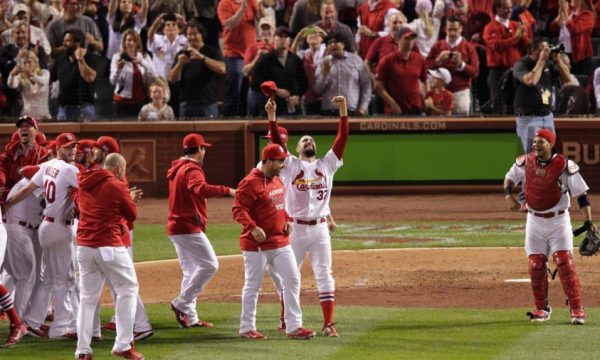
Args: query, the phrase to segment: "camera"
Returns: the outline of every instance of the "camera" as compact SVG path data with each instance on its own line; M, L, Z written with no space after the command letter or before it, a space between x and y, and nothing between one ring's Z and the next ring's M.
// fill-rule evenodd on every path
M187 49L186 48L183 52L183 54L187 56L187 57L191 57L192 53L191 55L191 50Z
M551 45L549 48L550 52L553 53L563 53L565 49L564 44L560 43L562 44Z
M128 53L126 52L122 52L124 53L121 53L120 59L125 61L127 62L131 62L132 60L132 59Z

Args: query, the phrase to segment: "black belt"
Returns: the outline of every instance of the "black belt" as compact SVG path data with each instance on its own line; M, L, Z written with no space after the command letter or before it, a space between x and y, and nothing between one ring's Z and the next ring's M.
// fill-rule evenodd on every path
M515 113L515 115L516 117L529 116L541 117L550 115L551 113L551 111L547 111L543 112L528 112L518 113L520 112Z
M37 226L33 226L32 224L22 221L17 221L13 222L9 222L12 223L17 224L21 226L25 227L32 230L37 230L39 227L39 223ZM7 219L2 219L3 223L7 224L9 223Z
M63 222L66 226L70 226L74 224L74 220L70 219L72 220L64 220ZM49 217L47 215L44 219L49 222L55 222L55 219L53 217Z
M539 213L531 211L528 212L537 217L546 218L552 218L556 216L564 214L566 211L564 210L562 210L555 213L556 212Z
M299 224L304 225L315 225L326 222L328 220L324 217L321 217L323 218L312 220L303 220L295 219L294 221Z

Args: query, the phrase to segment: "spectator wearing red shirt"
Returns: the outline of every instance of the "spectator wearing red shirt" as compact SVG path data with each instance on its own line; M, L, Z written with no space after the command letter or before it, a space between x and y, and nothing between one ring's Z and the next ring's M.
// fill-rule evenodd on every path
M422 99L420 93L420 82L426 82L427 76L427 72L426 61L418 52L413 50L416 34L407 28L403 28L398 31L399 42L398 51L388 55L382 59L377 67L375 75L375 90L385 103L385 114L396 114L417 115L421 114L422 108Z
M218 269L218 260L209 240L205 234L208 219L207 214L206 199L213 197L233 196L236 191L225 186L211 185L206 182L202 164L206 151L212 145L205 141L203 135L193 133L187 135L183 140L183 157L174 161L166 174L169 181L169 207L167 229L167 233L177 252L183 274L182 286L179 296L170 303L179 324L184 328L195 327L212 327L213 325L199 319L196 309L196 300Z
M394 4L389 0L368 0L358 6L357 11L358 16L357 20L358 26L358 31L357 35L358 41L359 55L364 58L367 54L370 47L374 40L379 37L378 32L383 30L385 25L384 21L385 17L389 10L395 8Z
M553 23L554 27L559 27L559 42L564 45L566 53L571 55L572 65L572 73L587 75L593 70L591 67L591 58L593 54L592 40L591 39L595 20L592 8L591 0L572 0L572 10L570 11L568 2L565 0L559 0L559 13Z
M246 50L244 54L244 60L243 73L245 77L250 78L253 69L261 55L267 53L274 48L275 21L270 17L262 17L259 22L258 29L258 34L259 40L255 43L250 45ZM255 117L259 115L259 110L256 108L263 98L261 93L249 87L247 97L247 108L246 115L250 117Z
M483 36L486 46L486 59L489 70L488 79L488 86L490 94L491 110L492 114L502 114L506 112L503 105L501 94L501 80L504 73L518 60L524 56L527 47L531 39L527 38L527 34L526 25L510 20L512 8L512 0L494 0L493 11L496 17L489 22L484 29Z
M475 47L462 36L463 27L461 21L456 17L448 17L446 24L446 38L435 43L430 52L427 58L427 62L428 68L433 69L442 67L450 71L451 77L451 82L447 85L447 89L452 93L454 106L453 113L456 115L469 116L471 107L471 94L470 90L473 79L479 75L479 59Z
M434 115L447 116L451 115L453 107L452 93L444 87L451 82L452 78L450 72L446 69L442 67L437 69L428 71L431 90L426 95L424 103L427 115Z
M387 18L386 30L387 34L383 36L377 37L371 45L365 57L365 61L368 65L368 69L371 73L374 71L380 60L389 54L396 51L398 46L398 39L394 37L397 33L407 22L406 16L400 11L394 13Z
M529 9L531 5L533 0L515 0L513 6L511 19L525 24L527 33L526 34L529 39L533 39L536 32L537 26L536 19Z
M245 49L256 42L256 38L255 21L260 15L257 2L250 0L220 0L216 10L223 29L223 54L226 67L225 85L224 106L223 115L227 117L241 115L240 101L241 97L241 88L244 76L243 73L244 55Z
M17 120L16 125L18 131L19 141L9 143L6 147L5 152L0 155L0 189L4 189L3 198L10 190L22 177L18 171L23 167L29 165L36 165L40 163L45 156L47 152L41 145L37 144L35 140L38 129L38 125L36 119L30 116L22 116Z
M281 145L271 144L263 148L261 169L254 168L239 184L235 196L235 202L232 211L234 219L243 226L240 241L240 246L244 258L245 274L245 281L242 293L242 311L239 334L244 339L263 339L267 338L256 329L256 309L259 292L263 281L267 265L271 267L281 276L283 283L283 300L287 338L307 339L314 336L316 332L302 327L302 313L300 305L300 275L288 237L292 230L292 220L285 209L285 191L284 186L278 176L284 166L285 158L289 155Z

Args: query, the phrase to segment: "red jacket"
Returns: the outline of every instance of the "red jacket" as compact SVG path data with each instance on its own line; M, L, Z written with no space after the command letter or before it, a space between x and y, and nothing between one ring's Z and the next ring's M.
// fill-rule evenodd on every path
M357 14L360 20L361 25L368 27L371 31L376 32L382 31L385 26L385 16L388 10L395 7L389 0L380 0L373 11L371 11L367 0L357 8ZM367 55L369 48L376 38L361 35L359 44L359 55L363 58ZM350 48L345 50L350 51Z
M459 45L455 48L453 50L445 39L437 41L432 47L427 57L427 67L430 69L435 69L439 67L443 67L450 71L453 80L446 86L449 91L454 92L461 91L470 88L471 84L471 80L479 75L479 59L474 45L463 38ZM462 59L465 64L465 66L462 71L458 69L454 62L449 59L445 60L440 66L436 65L436 60L440 53L445 50L458 52L462 55Z
M240 241L240 248L244 251L270 250L280 248L289 244L289 238L284 231L285 223L292 220L285 210L285 192L284 187L279 177L270 178L258 169L253 169L238 185L236 192L234 206L232 210L234 219L243 226ZM262 228L266 235L266 240L259 244L251 234L252 230L257 227Z
M123 235L128 232L124 221L135 221L137 214L136 205L131 199L126 185L106 169L91 170L81 174L78 181L79 187L78 191L79 211L80 216L77 232L77 245L93 247L112 246L127 246L123 240Z
M502 24L493 18L484 29L483 36L486 46L487 64L488 68L494 68L507 69L513 66L515 62L524 56L526 48L532 39L528 39L526 31L520 39L514 35L520 24L514 21L509 21L509 29L505 28Z
M595 20L593 11L585 10L580 13L575 15L571 20L566 23L566 26L570 33L572 49L572 59L574 63L592 57L593 53L592 39L592 35Z
M20 142L14 142L8 144L4 153L0 155L0 186L3 186L7 188L6 194L21 178L18 171L23 167L29 165L36 165L40 163L40 159L44 157L47 153L46 149L36 143L25 153L22 153Z
M225 186L215 185L209 185L206 181L205 176L200 164L194 160L185 158L181 158L172 162L172 166L167 173L167 178L169 181L169 207L167 229L168 235L190 234L204 232L208 221L207 214L206 199L213 197L223 197L229 195L229 188Z

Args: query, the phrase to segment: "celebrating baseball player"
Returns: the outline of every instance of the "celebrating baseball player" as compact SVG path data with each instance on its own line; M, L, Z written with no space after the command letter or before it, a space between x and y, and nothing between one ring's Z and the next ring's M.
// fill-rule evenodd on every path
M9 207L25 199L37 188L44 188L46 206L43 213L44 219L39 229L39 239L42 250L42 264L45 268L43 279L33 295L30 307L24 319L28 326L28 332L35 336L46 336L45 332L38 328L44 323L50 297L54 297L55 317L47 335L56 338L76 339L77 335L75 331L75 316L72 305L71 294L74 288L73 261L73 236L72 232L74 204L69 195L70 188L77 188L77 181L78 169L72 163L75 157L76 137L70 133L62 133L56 138L57 152L57 158L41 164L40 169L33 177L31 181L6 202L5 206Z
M235 202L232 210L234 219L243 226L240 242L245 268L245 281L242 294L242 308L240 328L239 332L241 337L247 339L266 339L266 336L256 330L256 308L259 293L267 266L272 267L282 280L283 286L283 299L287 337L291 339L307 339L314 336L315 332L302 326L302 312L300 306L300 275L288 237L292 230L291 219L285 209L285 190L279 178L287 153L281 145L271 144L263 148L261 169L253 169L239 184L235 196Z
M179 296L171 302L171 307L175 314L176 319L182 328L199 327L212 327L213 324L199 319L196 307L196 299L210 281L218 269L218 260L211 244L205 233L208 220L207 215L206 198L216 197L234 196L235 190L225 186L207 184L202 166L206 151L212 145L205 141L203 135L192 133L185 136L183 140L183 157L174 161L167 174L169 182L169 208L167 230L170 239L174 245L179 259L183 277Z
M122 181L126 168L126 162L122 155L114 153L107 156L104 162L103 169L91 170L81 174L79 181L78 197L80 212L80 218L77 234L77 255L80 273L80 292L81 300L77 319L78 341L75 355L80 359L92 359L91 344L95 311L100 297L105 277L111 280L116 297L115 311L116 315L116 337L112 353L125 358L143 360L143 355L136 351L133 345L134 336L133 331L138 291L138 283L133 261L121 236L128 230L122 219L133 222L137 215L136 205L131 198L126 184Z
M294 220L295 230L291 236L291 244L300 269L307 252L310 258L319 293L319 298L323 313L323 324L322 335L328 337L335 337L339 336L334 326L335 284L332 274L332 260L330 231L334 231L336 224L331 221L329 203L335 173L343 164L342 158L349 134L349 129L346 102L344 96L336 96L331 100L339 107L340 119L338 133L332 147L322 159L316 159L316 144L313 138L307 135L301 137L296 148L298 156L288 156L285 161L285 166L281 172L281 178L286 190L286 209ZM275 103L269 100L265 108L269 117L269 124L273 142L285 146L279 134L278 127L275 116L276 112Z
M592 223L591 206L587 193L588 187L579 172L579 168L575 163L556 151L554 147L556 136L550 129L540 129L536 131L531 152L518 158L506 175L504 183L507 204L512 211L519 211L520 205L513 193L513 186L525 181L525 197L528 209L525 239L525 248L529 261L529 271L536 309L528 314L532 321L544 322L550 319L552 309L548 301L548 274L547 263L550 254L557 267L558 274L564 291L568 299L572 324L585 324L585 313L581 298L579 278L572 258L573 238L569 209L570 205L569 194L576 198L587 225L597 232L597 227Z

